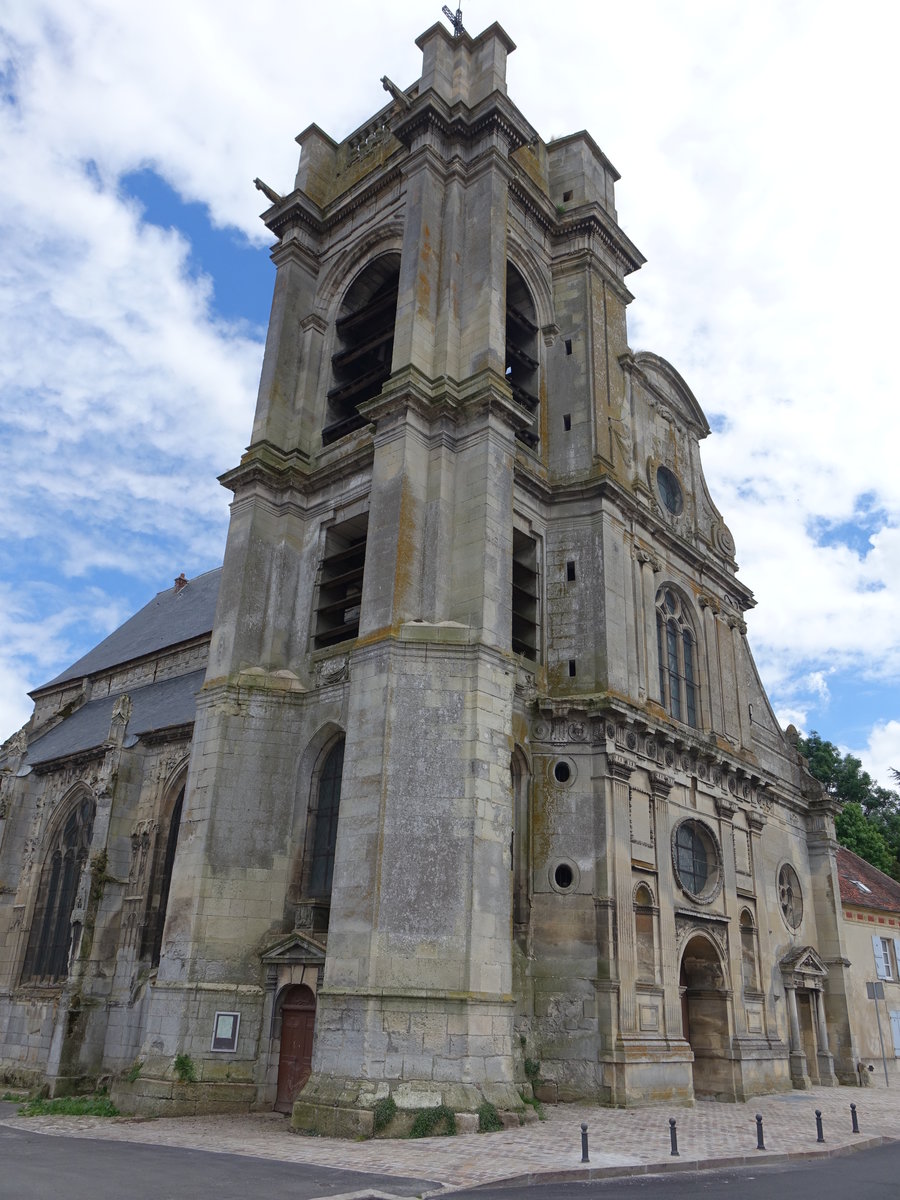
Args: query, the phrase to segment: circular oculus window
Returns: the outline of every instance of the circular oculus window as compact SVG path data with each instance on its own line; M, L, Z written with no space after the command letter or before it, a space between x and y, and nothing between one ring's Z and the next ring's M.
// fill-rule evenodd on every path
M789 864L783 864L779 870L778 875L778 885L779 903L783 918L789 929L793 931L797 930L802 922L803 914L803 902L799 879L793 867Z
M721 857L716 839L711 830L700 821L688 819L681 822L674 831L672 844L673 864L677 881L683 890L693 899L702 902L710 902L718 893L722 880Z
M580 875L577 865L570 860L561 860L550 868L550 881L552 889L559 893L566 894L574 891L578 884Z
M664 466L658 466L656 477L658 492L666 509L673 515L679 515L683 509L683 494L681 486L675 474L668 468Z

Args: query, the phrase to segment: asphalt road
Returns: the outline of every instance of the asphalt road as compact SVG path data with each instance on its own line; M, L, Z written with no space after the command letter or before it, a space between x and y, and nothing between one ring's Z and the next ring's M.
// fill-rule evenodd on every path
M536 1185L526 1189L493 1189L445 1192L447 1200L512 1200L521 1195L527 1195L527 1200L699 1200L770 1200L777 1196L800 1200L894 1200L900 1195L900 1142L833 1157L817 1163L791 1163L723 1170L634 1176L595 1182Z
M168 1200L250 1200L267 1195L282 1200L305 1200L355 1192L365 1196L370 1189L402 1196L415 1196L440 1186L432 1181L366 1174L323 1167L169 1147L45 1135L0 1125L0 1200Z

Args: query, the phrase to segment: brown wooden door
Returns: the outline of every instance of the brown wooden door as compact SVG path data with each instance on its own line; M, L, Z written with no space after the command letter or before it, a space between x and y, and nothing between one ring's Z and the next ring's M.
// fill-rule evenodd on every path
M283 1004L277 1090L275 1110L286 1113L290 1112L296 1095L308 1079L311 1071L315 1013L315 997L309 988L304 986L290 988Z

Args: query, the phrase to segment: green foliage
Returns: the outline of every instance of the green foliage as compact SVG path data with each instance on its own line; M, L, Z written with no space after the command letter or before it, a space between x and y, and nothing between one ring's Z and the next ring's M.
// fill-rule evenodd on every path
M541 1063L539 1061L529 1058L525 1058L524 1063L524 1069L527 1079L533 1084L539 1079Z
M132 1065L126 1073L125 1078L128 1083L134 1083L140 1075L143 1065L143 1061L138 1059Z
M23 1116L62 1115L113 1117L118 1115L118 1110L106 1094L102 1092L91 1095L50 1098L33 1098L19 1107L19 1114Z
M823 784L826 790L842 807L836 819L836 830L839 842L873 865L896 879L900 879L900 794L876 784L863 768L860 760L851 754L843 755L837 747L812 730L808 737L798 739L798 749L807 759L810 773ZM891 768L892 780L900 783L900 773Z
M540 1120L544 1122L547 1118L543 1105L535 1096L529 1097L521 1094L523 1103L533 1108Z
M456 1121L454 1112L443 1104L435 1107L418 1110L409 1133L411 1139L432 1136L452 1136L456 1134Z
M388 1126L395 1117L397 1110L396 1104L392 1096L390 1095L377 1101L374 1107L374 1132L379 1132Z
M856 802L847 802L837 815L835 822L837 836L840 844L853 851L869 863L888 874L896 867L896 859L882 833L866 816L860 804Z
M495 1105L488 1100L484 1100L478 1108L479 1133L498 1131L503 1128L503 1123Z
M174 1064L174 1072L177 1079L181 1082L188 1083L192 1083L197 1081L196 1067L192 1059L188 1054L180 1053L175 1057Z

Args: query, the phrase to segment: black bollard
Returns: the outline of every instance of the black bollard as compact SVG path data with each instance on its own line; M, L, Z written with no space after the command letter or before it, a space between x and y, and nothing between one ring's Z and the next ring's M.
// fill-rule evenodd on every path
M765 1148L763 1133L763 1119L761 1114L756 1114L757 1138L757 1150L765 1150Z
M582 1154L581 1163L589 1163L588 1144L588 1127L586 1123L581 1123L581 1130Z
M671 1147L670 1156L680 1156L678 1151L676 1125L676 1118L669 1118Z
M857 1107L855 1103L851 1103L850 1105L852 1124L852 1132L859 1133L860 1131L858 1122Z
M817 1134L817 1143L824 1143L825 1139L823 1133L822 1117L821 1110L815 1110Z

